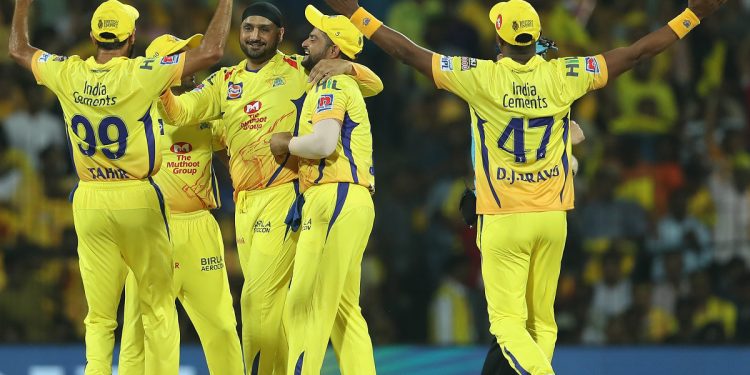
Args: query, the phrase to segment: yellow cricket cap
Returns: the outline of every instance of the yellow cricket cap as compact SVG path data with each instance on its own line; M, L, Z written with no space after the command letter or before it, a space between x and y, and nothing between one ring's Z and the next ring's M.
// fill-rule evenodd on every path
M495 26L497 32L501 39L510 44L521 46L531 45L539 39L541 32L541 24L538 14L531 4L523 0L511 0L498 3L489 11L489 19Z
M308 5L305 10L305 16L312 25L324 32L345 55L353 59L363 50L363 34L352 24L348 18L340 15L332 16L325 15L312 5Z
M135 32L135 23L139 16L139 12L133 7L115 0L108 0L100 4L92 16L91 25L92 35L98 41L107 43L110 42L122 42ZM114 37L107 38L101 35L107 33L114 35Z
M195 48L199 46L203 39L203 34L196 34L186 39L181 39L169 34L164 34L153 40L147 48L145 54L147 58L154 58L171 55L184 49L187 50Z

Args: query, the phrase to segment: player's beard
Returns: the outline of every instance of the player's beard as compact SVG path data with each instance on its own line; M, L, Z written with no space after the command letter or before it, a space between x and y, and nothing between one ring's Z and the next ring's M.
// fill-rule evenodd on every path
M255 43L266 43L261 47L266 47L257 50L253 50L243 41L240 45L241 49L248 59L252 60L256 62L264 62L270 60L276 53L278 49L279 39L278 37L273 43L269 44L262 41L258 41Z
M323 59L323 56L325 52L325 50L324 50L317 54L314 54L310 53L304 57L301 63L302 66L309 71L311 71L315 66L319 62Z

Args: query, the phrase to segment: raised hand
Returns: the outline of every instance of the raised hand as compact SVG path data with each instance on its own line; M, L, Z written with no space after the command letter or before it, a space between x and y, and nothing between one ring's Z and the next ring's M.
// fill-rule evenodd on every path
M712 14L727 2L727 0L688 0L688 6L696 15L700 19L710 16Z
M351 17L354 12L359 8L358 0L325 0L328 5L336 12L347 17Z

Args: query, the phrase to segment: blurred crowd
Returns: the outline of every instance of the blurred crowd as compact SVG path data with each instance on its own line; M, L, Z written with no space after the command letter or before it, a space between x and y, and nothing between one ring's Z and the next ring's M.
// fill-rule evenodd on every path
M581 165L576 180L576 209L568 214L568 235L556 303L560 344L689 344L750 343L750 51L750 0L733 1L669 51L585 97L573 107L572 116L582 127L588 139L573 150ZM461 194L472 182L468 106L454 96L435 90L430 81L394 61L368 42L360 61L382 76L386 91L367 101L373 128L378 184L375 196L376 225L363 261L362 304L375 344L422 343L445 345L485 344L490 340L474 229L464 225L457 210ZM8 61L6 43L0 43L0 278L0 343L81 342L86 308L76 256L76 241L68 195L76 181L69 156L62 113L50 91L36 85L32 76ZM685 7L686 1L642 0L531 0L542 17L543 35L557 42L560 51L546 56L593 55L627 44L663 25ZM495 34L486 14L493 0L362 0L363 4L387 23L428 48L446 54L495 59ZM32 35L33 44L51 52L89 56L94 52L87 34L95 0L36 1ZM141 54L152 38L167 32L183 37L204 30L213 12L213 0L128 1L140 9L136 53ZM226 261L237 305L242 281L234 240L232 193L228 173L217 164L224 204L216 213L226 243ZM294 54L311 27L303 19L304 0L275 1L285 13L287 29L281 50ZM243 59L235 31L230 38L222 65L233 65ZM0 4L0 40L7 40L13 1ZM198 340L183 312L183 341ZM235 30L245 0L236 3ZM312 2L326 10L321 0Z

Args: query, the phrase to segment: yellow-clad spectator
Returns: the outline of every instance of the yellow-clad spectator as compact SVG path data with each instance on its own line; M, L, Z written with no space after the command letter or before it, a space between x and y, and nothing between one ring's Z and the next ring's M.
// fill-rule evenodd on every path
M693 315L693 330L700 336L710 335L705 330L717 329L721 330L722 337L726 340L733 338L736 330L737 312L736 308L732 303L717 296L713 292L710 278L708 274L703 272L692 275L691 282L691 287L695 305L695 309Z
M610 131L616 134L640 133L645 134L664 134L673 129L678 116L677 103L672 89L667 82L661 79L653 79L652 74L652 64L645 62L636 66L632 72L623 74L616 83L620 116L611 122L609 127Z

